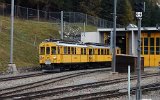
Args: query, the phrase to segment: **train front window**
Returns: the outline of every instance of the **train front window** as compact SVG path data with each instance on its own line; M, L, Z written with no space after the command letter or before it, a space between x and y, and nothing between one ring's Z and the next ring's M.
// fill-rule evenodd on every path
M46 47L46 54L50 54L50 47Z
M40 47L40 55L44 55L45 53L45 47Z
M92 55L92 49L89 49L89 55Z
M56 47L51 47L51 53L52 55L56 54Z

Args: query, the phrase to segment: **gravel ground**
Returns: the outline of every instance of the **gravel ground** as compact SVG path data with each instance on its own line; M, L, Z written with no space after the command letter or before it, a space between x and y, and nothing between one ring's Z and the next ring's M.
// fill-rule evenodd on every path
M82 89L84 90L76 91L72 91L74 92L70 91L71 92L63 94L56 96L54 96L49 98L47 97L48 98L43 98L44 100L47 99L59 98L63 97L76 95L85 94L97 92L105 91L108 90L106 91L116 89L126 88L124 89L127 90L127 82L123 82L119 84L116 84L105 86L100 87L96 88ZM143 85L150 84L160 82L160 77L158 76L154 76L156 77L150 77L146 79L147 78L143 79L142 78L141 85ZM136 80L132 81L131 82L131 87L135 87L137 82ZM124 100L123 98L122 100Z
M107 77L100 77L102 76L106 76L106 74L108 74L111 72L96 72L94 73L85 75L79 76L72 78L67 79L57 82L47 85L39 87L35 87L37 88L26 90L20 92L23 93L34 91L47 90L48 89L62 87L74 85L87 83L92 82L96 82L106 78ZM109 76L107 75L108 77L109 79ZM97 77L92 77L95 76Z
M22 85L30 83L37 82L39 81L48 79L60 76L67 75L73 73L84 72L84 70L79 70L77 71L70 71L66 72L58 73L49 74L40 76L32 77L21 79L8 81L0 82L0 89L3 89L16 86ZM97 70L95 69L88 69L90 70L86 70L88 71ZM16 76L20 75L22 74L18 74ZM7 76L2 76L5 77Z
M142 100L160 100L160 90L156 91L152 91L145 93L143 93L142 98ZM128 96L121 96L123 97L109 99L101 99L104 100L128 100ZM131 97L131 100L136 100L136 96L135 95L131 95L130 99Z
M100 73L96 72L98 73L93 73L88 75L84 75L69 79L65 80L55 83L45 86L33 89L29 91L34 91L46 89L50 89L52 88L68 86L73 85L83 84L85 83L96 82L104 80L109 80L117 78L126 77L127 77L127 74L114 74L114 75L108 72L98 72ZM6 88L14 86L22 85L28 83L36 82L38 81L47 79L63 75L68 75L66 74L79 72L81 71L74 71L76 72L67 72L52 74L41 76L28 78L16 80L3 82L0 82L0 89ZM113 89L122 88L127 88L127 82L124 83L116 84L115 84L108 86L102 87L91 89L84 89L84 90L72 93L72 92L70 93L62 94L60 97L68 96L77 94L76 95L85 93L89 93L99 91L109 90ZM158 76L153 77L149 78L146 79L146 78L142 80L141 84L149 84L157 82L160 82L160 77ZM154 73L160 71L158 68L145 68L145 73ZM159 98L160 94L160 92L158 91L154 91L156 92L152 94L154 95L151 95L152 93L149 94L152 96L147 95L145 96L147 98L146 96L152 97L156 98L155 99L153 100L158 100L160 99L156 99L157 98ZM120 98L115 98L112 100L127 100L127 97L122 97ZM133 80L131 85L132 87L136 85L136 79L134 82ZM54 97L45 98L41 98L43 99L47 99L56 98ZM132 98L134 99L134 95ZM22 92L27 92L25 91L24 91ZM84 70L80 70L82 71Z

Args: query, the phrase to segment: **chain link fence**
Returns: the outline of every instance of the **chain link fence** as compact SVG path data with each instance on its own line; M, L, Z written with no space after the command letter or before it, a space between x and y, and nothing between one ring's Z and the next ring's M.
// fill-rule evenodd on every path
M47 21L51 22L60 23L61 13L59 12L49 12L35 9L23 7L15 5L15 17L28 20L43 21ZM64 21L70 23L84 23L85 21L86 25L90 25L103 28L112 28L113 26L113 22L109 21L107 21L107 20L92 16L82 13L78 12L64 12ZM1 3L0 6L0 15L7 16L11 15L10 14L11 9L11 5L9 4ZM122 27L121 25L117 24L117 27Z

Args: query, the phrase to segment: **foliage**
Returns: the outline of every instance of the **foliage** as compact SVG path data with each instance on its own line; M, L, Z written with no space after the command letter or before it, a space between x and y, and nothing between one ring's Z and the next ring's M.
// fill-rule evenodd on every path
M114 20L113 19L113 14L112 16L113 10L113 8L114 0L15 0L15 4L18 5L22 6L29 7L42 10L58 12L57 11L67 11L82 12L91 15L100 17L110 21ZM134 6L135 2L146 2L146 10L143 14L143 18L142 23L143 26L153 26L157 23L159 23L159 19L158 19L160 11L158 10L160 9L157 5L158 2L160 6L160 0L117 0L118 4L117 5L117 22L120 24L126 25L129 23L135 23L136 20L134 12ZM0 0L0 2L10 3L12 1L10 0Z

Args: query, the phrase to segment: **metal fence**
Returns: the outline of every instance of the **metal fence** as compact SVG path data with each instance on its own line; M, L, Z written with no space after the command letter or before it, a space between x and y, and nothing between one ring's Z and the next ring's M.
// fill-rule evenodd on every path
M35 9L29 8L24 7L15 5L15 17L24 19L29 20L42 21L46 21L60 23L61 13L59 12L49 12ZM92 16L82 13L78 12L64 12L64 21L68 22L69 23L84 23L85 21L86 25L90 25L103 28L112 28L113 26L113 22L109 21L107 21L107 20ZM9 4L1 3L0 6L0 15L6 16L10 15L11 7L11 5ZM117 27L122 27L121 25L117 24Z

